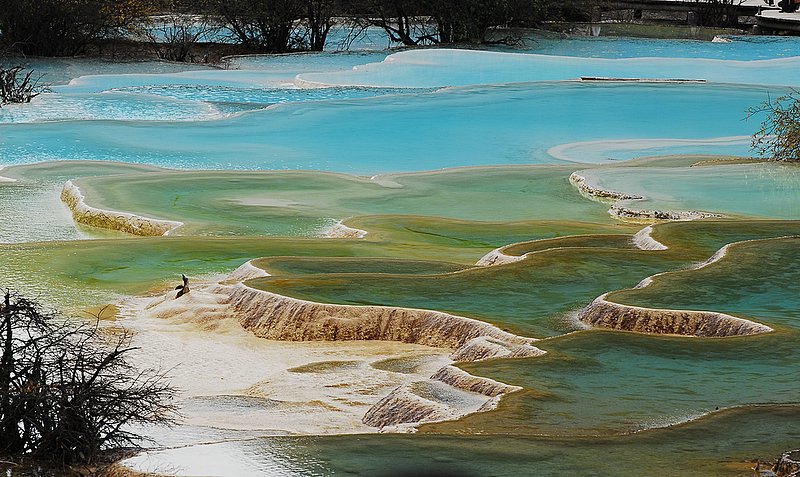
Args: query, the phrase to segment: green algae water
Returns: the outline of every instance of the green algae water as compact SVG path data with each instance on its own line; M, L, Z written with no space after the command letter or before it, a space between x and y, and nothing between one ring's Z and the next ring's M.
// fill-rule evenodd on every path
M4 107L0 115L0 283L75 315L108 303L120 309L112 324L135 330L143 363L173 363L185 421L174 429L146 430L159 446L127 463L136 469L180 475L374 476L423 470L463 475L751 476L755 460L770 461L800 441L798 326L798 176L794 166L743 160L755 125L742 120L745 110L796 85L800 66L790 38L735 39L729 43L574 39L546 41L515 53L449 50L236 57L227 70L169 64L32 60L59 85L29 105ZM431 422L405 421L417 434L393 434L362 423L364 412L400 386L436 410L482 401L483 395L430 379L451 351L401 343L292 343L261 340L243 332L236 319L209 318L226 300L207 301L206 283L216 283L249 260L257 276L240 285L314 303L434 310L481 321L534 341L542 356L455 363L467 373L521 387L479 412L446 415ZM611 302L648 308L723 312L771 326L773 333L723 338L697 338L595 330L578 320L578 311L605 293ZM164 237L137 237L109 228L80 225L58 196L67 179L79 188L88 207L183 223ZM647 210L700 211L721 215L713 220L658 223L623 222L607 211L614 205ZM197 307L182 315L147 315L154 296L171 300L181 273L188 275ZM642 197L619 202L583 195L569 180L577 171L591 187ZM593 83L580 76L703 79L698 83ZM314 358L280 367L300 355Z
M796 278L800 272L800 266L796 252L800 239L795 237L737 243L728 247L726 255L715 262L700 269L676 272L659 276L648 287L613 294L613 299L625 303L638 304L645 303L649 306L662 308L695 309L710 309L753 318L771 325L796 329L800 324L797 308Z

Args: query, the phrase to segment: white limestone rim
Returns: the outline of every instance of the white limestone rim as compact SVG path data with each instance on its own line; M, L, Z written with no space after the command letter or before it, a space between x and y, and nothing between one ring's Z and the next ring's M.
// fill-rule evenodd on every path
M555 238L545 238L525 242L517 242L499 247L487 253L476 262L475 266L494 266L517 262L525 259L534 254L558 250L562 250L576 247L550 247L545 249L528 252L518 256L506 254L504 251L510 247L525 243L532 243L540 241L552 240ZM639 250L665 250L669 248L666 245L662 244L651 237L652 230L652 226L648 226L633 235L632 241ZM574 238L583 236L589 237L594 234L586 235L573 235L568 237Z
M539 340L538 338L524 337L507 332L490 323L475 319L447 313L435 310L418 308L385 306L377 305L354 305L327 303L317 302L290 297L248 286L245 282L239 282L232 286L243 288L252 293L262 294L266 299L282 300L308 306L331 306L351 310L383 310L387 311L398 310L404 310L412 312L428 313L473 324L473 325L483 327L492 334L481 335L487 337L505 341L510 344L519 345L528 345ZM544 354L544 350L540 350Z
M702 315L704 314L715 315L720 318L734 322L748 325L755 329L760 330L752 334L757 334L773 332L774 329L764 324L725 313L705 310L673 309L652 308L630 305L621 304L607 300L607 295L613 292L606 292L593 300L589 306L600 305L607 305L614 308L626 310L645 312L680 313L686 313ZM696 338L696 335L682 334L659 333L659 335L668 336L675 336L689 338ZM644 335L649 333L636 332ZM650 281L645 286L650 285Z
M241 265L227 276L220 284L224 284L227 282L243 282L250 279L267 277L272 275L265 270L254 265L253 260L249 260Z
M547 154L556 159L567 162L582 164L588 163L572 155L571 150L585 148L595 148L604 146L616 151L636 151L669 146L706 145L727 144L749 144L751 136L726 136L721 137L702 139L658 138L642 139L613 139L582 141L560 144L547 149Z
M525 259L528 254L527 253L520 256L507 255L502 250L514 244L510 244L502 247L497 248L487 253L476 262L475 266L494 266L517 262Z
M7 177L0 175L0 183L6 183L17 182L17 179ZM1 165L0 166L0 172L2 172L6 167L7 166Z
M343 220L339 220L332 225L323 230L321 235L325 238L355 238L360 239L364 238L368 235L367 231L360 229L351 227L344 225Z
M127 222L132 224L138 221L151 224L157 228L166 228L166 231L161 235L166 236L179 227L184 225L184 222L156 219L151 218L135 214L104 209L89 206L85 201L85 197L78 186L74 184L70 179L65 184L62 191L62 198L65 196L69 197L75 204L65 201L72 211L74 215L86 214L99 215L107 215ZM115 228L112 230L120 230Z
M783 236L760 239L753 239L734 242L725 245L719 249L707 260L694 264L683 270L666 271L649 276L640 281L633 289L639 289L647 287L651 285L655 279L663 275L687 271L702 269L721 260L726 257L732 247L749 243L794 238L799 237L791 234ZM603 294L596 298L592 303L602 303L617 307L624 307L627 309L633 309L650 311L673 312L708 313L713 313L736 320L740 320L766 328L770 331L775 331L770 327L760 323L723 313L704 310L677 310L649 308L623 304L607 300L607 296L615 291L611 291Z
M652 236L653 229L652 225L648 225L639 231L633 236L632 240L635 246L641 250L667 250L669 247L651 237Z

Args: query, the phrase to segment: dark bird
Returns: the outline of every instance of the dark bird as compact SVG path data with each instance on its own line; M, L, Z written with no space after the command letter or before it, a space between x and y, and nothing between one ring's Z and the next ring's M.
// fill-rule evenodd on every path
M174 289L179 290L176 296L176 298L180 298L183 294L189 293L190 290L188 286L188 278L183 274L182 273L182 278L183 284L176 287L177 288Z

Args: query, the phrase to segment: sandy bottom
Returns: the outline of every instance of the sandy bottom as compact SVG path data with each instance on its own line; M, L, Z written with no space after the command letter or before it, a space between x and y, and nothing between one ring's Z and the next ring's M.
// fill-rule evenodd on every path
M147 429L143 432L154 439L159 450L142 454L124 463L135 470L178 475L246 475L265 472L240 468L227 443L269 435L313 435L378 432L376 428L364 425L361 420L368 409L398 386L427 379L443 366L452 362L447 356L450 351L426 346L382 341L334 342L280 342L261 339L242 329L234 319L222 320L210 327L208 321L200 324L152 317L142 311L153 298L128 300L120 306L121 315L116 324L135 332L133 345L142 347L132 359L137 366L169 369L170 381L180 390L177 402L182 415L181 424L173 429Z

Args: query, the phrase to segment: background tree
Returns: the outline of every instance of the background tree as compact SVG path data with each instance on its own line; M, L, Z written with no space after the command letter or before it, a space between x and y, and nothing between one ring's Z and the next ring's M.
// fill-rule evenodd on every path
M154 3L147 0L0 0L0 43L26 55L53 56L71 56L83 53L91 43L111 37L141 21L154 11Z
M757 132L753 135L751 144L754 151L762 158L780 161L800 161L800 92L794 90L788 94L779 97L773 101L769 99L760 105L749 109L747 113L747 119L758 116L764 117Z
M424 13L423 0L361 0L352 3L350 16L356 31L362 31L369 27L378 27L384 30L392 43L397 43L407 46L413 46L433 43L437 41L435 26L431 23L430 16Z
M213 14L219 15L231 32L235 40L249 50L267 53L283 53L298 49L302 41L302 33L298 31L298 22L305 14L305 2L301 0L209 0L208 10Z
M159 6L161 13L155 16L150 17L149 24L143 27L144 36L148 39L154 52L159 58L171 61L188 62L205 62L209 59L204 56L199 56L196 52L199 43L212 41L214 36L223 28L206 15L200 14L203 10L201 2L193 2L189 0L162 0Z
M333 15L337 12L337 6L335 0L305 0L305 14L304 18L305 36L306 47L312 51L323 51L332 24Z
M559 15L560 11L559 7L571 2L556 2L552 0L362 0L357 9L360 13L361 25L367 24L383 28L392 42L410 46L429 44L450 44L454 43L479 44L491 42L510 42L508 34L498 37L490 35L494 29L509 27L530 27L537 26L543 21Z
M141 437L129 429L132 424L170 424L175 410L170 401L174 394L173 388L165 384L161 372L137 370L126 361L126 357L133 349L126 333L113 337L104 336L96 325L82 325L45 312L34 302L5 293L0 309L0 453L12 456L30 456L62 466L95 461L103 450L136 444Z
M479 44L485 42L488 32L491 27L505 24L509 13L508 9L509 5L505 0L427 0L426 11L430 12L437 26L438 42L443 43L464 43Z

